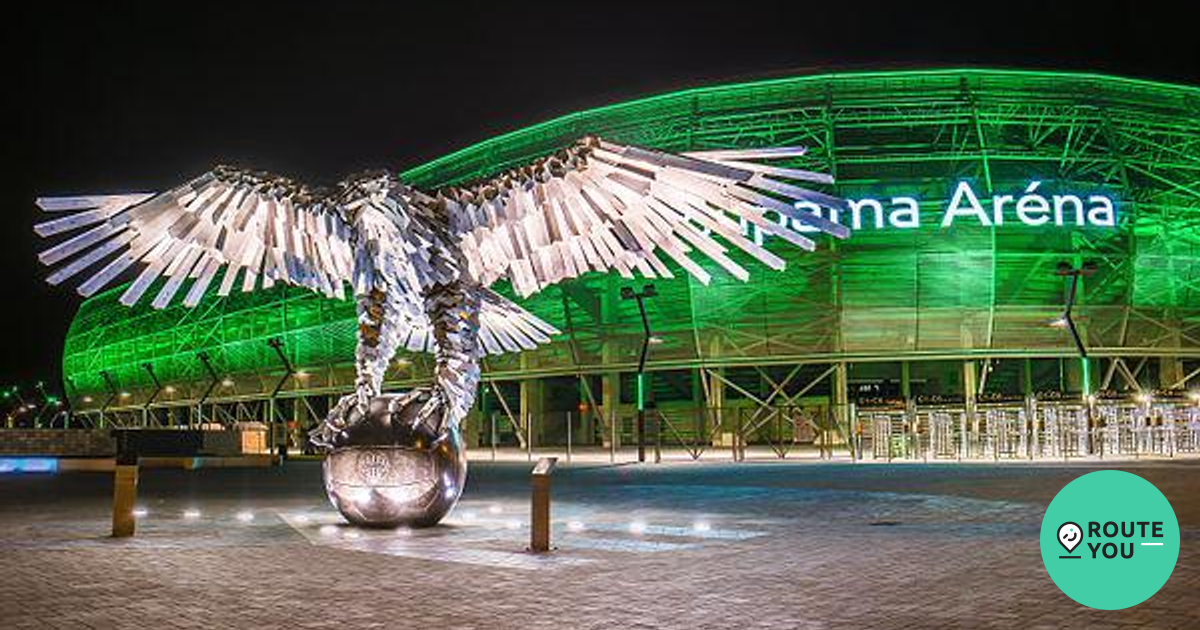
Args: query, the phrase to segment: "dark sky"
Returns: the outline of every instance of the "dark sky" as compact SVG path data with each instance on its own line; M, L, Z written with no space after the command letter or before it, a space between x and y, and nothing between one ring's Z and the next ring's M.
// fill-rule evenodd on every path
M0 254L5 277L0 386L43 379L57 387L62 339L79 300L70 290L48 287L35 260L33 198L39 194L162 190L224 160L324 182L365 167L401 169L483 138L574 110L688 86L832 69L969 65L1077 69L1200 84L1200 39L1175 2L963 2L921 6L918 2L807 1L571 2L325 2L32 3L5 18L6 101L18 106L8 117Z

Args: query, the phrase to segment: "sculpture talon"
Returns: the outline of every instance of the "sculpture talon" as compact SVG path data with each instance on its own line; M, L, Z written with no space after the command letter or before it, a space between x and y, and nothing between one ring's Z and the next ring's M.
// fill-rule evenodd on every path
M338 441L338 437L366 416L366 406L360 404L361 396L356 392L341 397L321 422L309 432L309 440L315 446L324 450L334 449ZM357 415L352 418L352 411L357 411Z
M447 413L447 398L443 389L439 386L435 385L429 398L423 403L421 408L412 421L414 430L420 425L425 426L428 431L441 435L448 430Z

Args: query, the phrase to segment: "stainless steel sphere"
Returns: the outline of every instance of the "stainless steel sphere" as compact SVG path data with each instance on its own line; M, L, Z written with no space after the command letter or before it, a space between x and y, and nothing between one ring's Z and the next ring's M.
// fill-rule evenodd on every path
M428 398L427 392L419 392L416 396L385 394L373 399L365 419L359 422L358 411L351 412L350 429L338 436L337 446L326 455L323 468L324 483L329 500L350 523L367 527L432 526L439 522L456 504L464 487L467 470L467 461L461 434L457 427L450 428L446 435L439 435L423 425L412 427L412 420Z

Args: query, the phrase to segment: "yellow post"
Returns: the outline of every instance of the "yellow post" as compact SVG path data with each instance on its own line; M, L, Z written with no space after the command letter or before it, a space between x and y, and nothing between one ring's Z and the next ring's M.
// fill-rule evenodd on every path
M136 518L134 514L134 508L137 494L138 472L138 465L119 465L115 466L112 529L112 537L130 537L134 535L136 527Z
M550 551L550 476L556 463L557 458L551 457L540 458L532 473L532 487L531 534L530 551L537 553L544 553Z

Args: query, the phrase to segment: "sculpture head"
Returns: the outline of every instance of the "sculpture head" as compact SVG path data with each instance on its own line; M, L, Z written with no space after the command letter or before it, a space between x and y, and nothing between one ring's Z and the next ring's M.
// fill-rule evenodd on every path
M398 178L389 171L376 169L359 172L347 177L338 184L337 191L333 196L345 222L350 225L357 225L365 213L376 212L389 216L391 221L402 226L408 223L409 214L406 203L392 192L403 186Z

